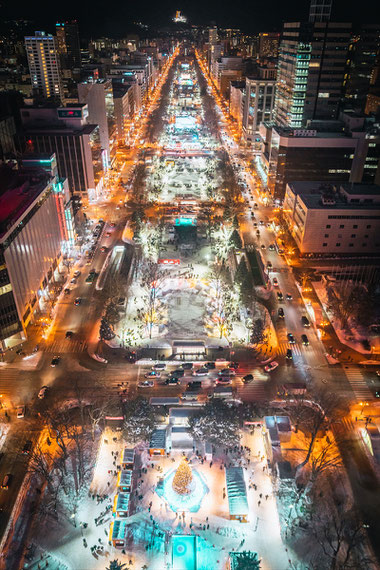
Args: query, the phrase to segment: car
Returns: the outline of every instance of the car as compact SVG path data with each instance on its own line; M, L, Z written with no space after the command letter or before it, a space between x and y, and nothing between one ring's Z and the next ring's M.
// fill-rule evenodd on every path
M256 229L258 226L259 225L255 222L254 221L253 225Z
M204 367L201 367L193 372L193 376L206 376L210 373L209 372L208 368Z
M278 280L275 276L272 281L273 285L276 287L280 286L279 285Z
M283 301L283 293L280 291L277 292L277 297L278 301Z
M149 388L154 387L154 381L150 380L139 381L138 386L140 388Z
M105 238L106 236L107 238L111 236L111 234L108 230L105 234ZM117 208L118 210L118 207Z
M76 278L72 278L70 282L70 284L76 284L77 283L77 279Z
M105 252L106 252L108 248L106 246L102 246L100 249L100 252L104 253Z
M166 368L166 363L157 363L151 368L154 370L165 370Z
M254 220L255 216L254 212L251 212L250 216L251 214L251 218L253 218Z
M61 358L60 356L54 356L52 360L51 361L51 367L55 367L59 365Z
M286 352L286 359L292 359L293 357L292 349L290 348L288 348Z
M71 293L71 289L70 288L66 288L65 287L64 292L66 295Z
M302 316L301 319L301 325L302 323L303 327L308 328L310 327L310 323L307 317L306 316Z
M9 473L5 475L2 481L1 488L5 490L8 490L10 484L12 479L12 474Z
M48 389L48 387L47 386L43 386L40 390L38 394L38 398L41 399L43 399L45 396L46 392Z
M230 362L229 365L229 369L236 370L239 368L239 363L237 362Z
M260 220L259 224L261 225L259 226L264 226L264 221L262 220Z
M24 445L22 451L23 454L29 454L32 448L32 442L31 440L27 440Z
M262 244L261 247L261 249L265 250L266 248L265 244Z
M161 373L158 371L153 370L145 374L144 375L145 378L159 378L161 377Z
M117 225L113 222L109 224L111 228L113 228Z
M287 301L291 301L292 299L292 295L288 293L286 295L286 299Z
M287 338L289 343L291 344L295 344L296 341L292 333L287 333Z
M191 370L193 367L193 363L191 362L185 362L180 366L185 370Z
M279 365L276 361L273 361L269 363L264 367L265 372L270 372L276 369Z
M192 381L188 382L187 386L187 390L192 391L196 390L200 390L202 387L202 381L194 380L196 381Z
M222 384L224 385L231 384L232 382L232 380L230 376L221 376L216 379L218 384Z
M225 368L220 371L219 371L218 375L221 376L235 376L236 373L235 370L227 368Z
M81 272L78 270L76 270L73 275L76 279L77 278L81 275Z
M284 310L281 306L278 310L278 317L280 318L284 318L285 314L284 316Z
M81 301L81 297L80 299L79 297L75 299L74 304L76 306L80 305L82 300Z
M301 337L302 344L306 346L309 346L309 342L308 338L306 334L302 334Z
M243 377L243 382L246 383L250 382L254 380L254 378L252 374L248 374Z
M255 202L253 206L255 208L253 209L258 209L258 204Z
M270 244L268 247L269 250L271 251L275 251L275 247L274 244Z
M260 237L260 231L258 230L256 230L256 236L259 237Z
M185 372L183 368L179 369L176 369L169 375L172 376L179 378L184 376Z
M272 264L269 260L267 263L267 269L272 269Z
M216 365L215 366L215 362L208 362L206 363L205 363L204 367L210 370L211 369L215 369Z
M72 338L74 334L73 331L66 331L65 336L66 339L70 339Z
M25 414L25 406L19 406L16 411L17 419L21 419L24 418Z
M179 378L175 377L170 377L165 380L165 384L168 385L176 385L180 384L180 382Z

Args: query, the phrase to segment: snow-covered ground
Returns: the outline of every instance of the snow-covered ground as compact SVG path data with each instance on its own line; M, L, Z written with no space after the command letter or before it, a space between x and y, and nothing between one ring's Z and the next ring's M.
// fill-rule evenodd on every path
M171 561L171 549L170 538L172 534L195 534L199 537L198 570L224 570L229 551L249 549L258 552L262 570L288 570L291 565L289 561L297 568L297 558L282 541L276 500L273 494L271 476L265 466L264 447L260 428L252 433L244 432L241 443L249 448L250 452L245 451L245 458L239 453L226 455L222 449L211 465L207 460L202 464L192 451L189 455L191 465L201 474L209 489L197 513L185 513L184 518L172 511L165 501L156 494L155 487L164 473L178 466L182 457L180 452L169 457L161 456L150 459L145 451L137 453L137 463L147 468L147 473L135 471L137 487L141 500L136 499L136 511L128 518L129 540L125 550L111 546L108 542L108 534L112 516L104 511L112 504L116 478L113 473L118 462L114 454L121 451L126 444L119 437L114 441L115 434L105 432L101 439L89 495L85 492L75 516L76 528L68 522L39 529L34 540L44 552L70 570L104 569L108 561L117 558L127 564L132 561L131 568L140 569L145 563L150 570L164 570ZM249 515L247 524L229 520L228 499L225 492L226 485L224 465L243 465L247 488ZM105 550L92 553L90 548L95 545ZM102 502L97 501L97 496L108 495ZM257 490L248 486L255 482ZM101 520L101 524L95 524L97 519ZM83 528L83 523L87 523L87 528ZM86 547L83 538L88 542Z

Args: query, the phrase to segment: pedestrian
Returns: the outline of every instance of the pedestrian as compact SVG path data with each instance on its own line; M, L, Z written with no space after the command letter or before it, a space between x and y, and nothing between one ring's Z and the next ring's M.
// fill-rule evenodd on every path
M265 470L266 466L264 464L263 469L263 473Z
M265 494L265 499L267 500L269 496L268 493L266 496Z
M262 493L259 494L260 500L262 497Z
M259 507L261 503L261 502L259 499L258 504Z

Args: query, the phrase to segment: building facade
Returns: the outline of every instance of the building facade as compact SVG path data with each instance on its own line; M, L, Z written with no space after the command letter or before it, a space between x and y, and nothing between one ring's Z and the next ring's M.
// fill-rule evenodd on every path
M258 148L260 143L259 130L260 123L271 121L273 117L275 94L275 80L268 80L252 78L247 77L245 91L243 119L242 124L243 128L242 130L243 140L247 143L251 144Z
M342 101L346 73L347 57L351 34L351 24L343 23L321 22L306 23L296 22L294 23L285 23L279 52L277 82L275 106L275 119L277 124L298 128L306 127L308 121L317 119L328 120L337 119Z
M311 182L292 182L287 184L283 210L286 223L302 255L343 256L380 256L380 186L360 184L327 184L309 181Z
M29 36L25 37L25 44L32 86L35 93L46 99L53 98L63 101L64 96L61 79L59 57L57 50L57 41L55 37L42 31L37 31L34 36Z
M49 301L48 284L53 280L61 258L63 237L55 192L56 179L42 168L23 168L15 172L4 166L2 172L2 191L0 198L0 347L5 350L26 338L26 328L29 323L41 309L41 303Z
M268 58L277 58L279 49L280 37L280 33L274 32L267 33L259 33L259 56L260 60L264 60Z

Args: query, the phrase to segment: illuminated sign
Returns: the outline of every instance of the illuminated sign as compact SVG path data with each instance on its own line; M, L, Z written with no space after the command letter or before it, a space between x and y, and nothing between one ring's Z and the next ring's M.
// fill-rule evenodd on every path
M58 112L58 117L61 118L81 118L82 116L82 109L73 110L63 109L59 109Z
M196 225L196 221L194 218L186 217L180 217L175 220L175 225L178 226L194 226Z
M180 259L159 259L158 262L158 264L169 265L180 265Z

